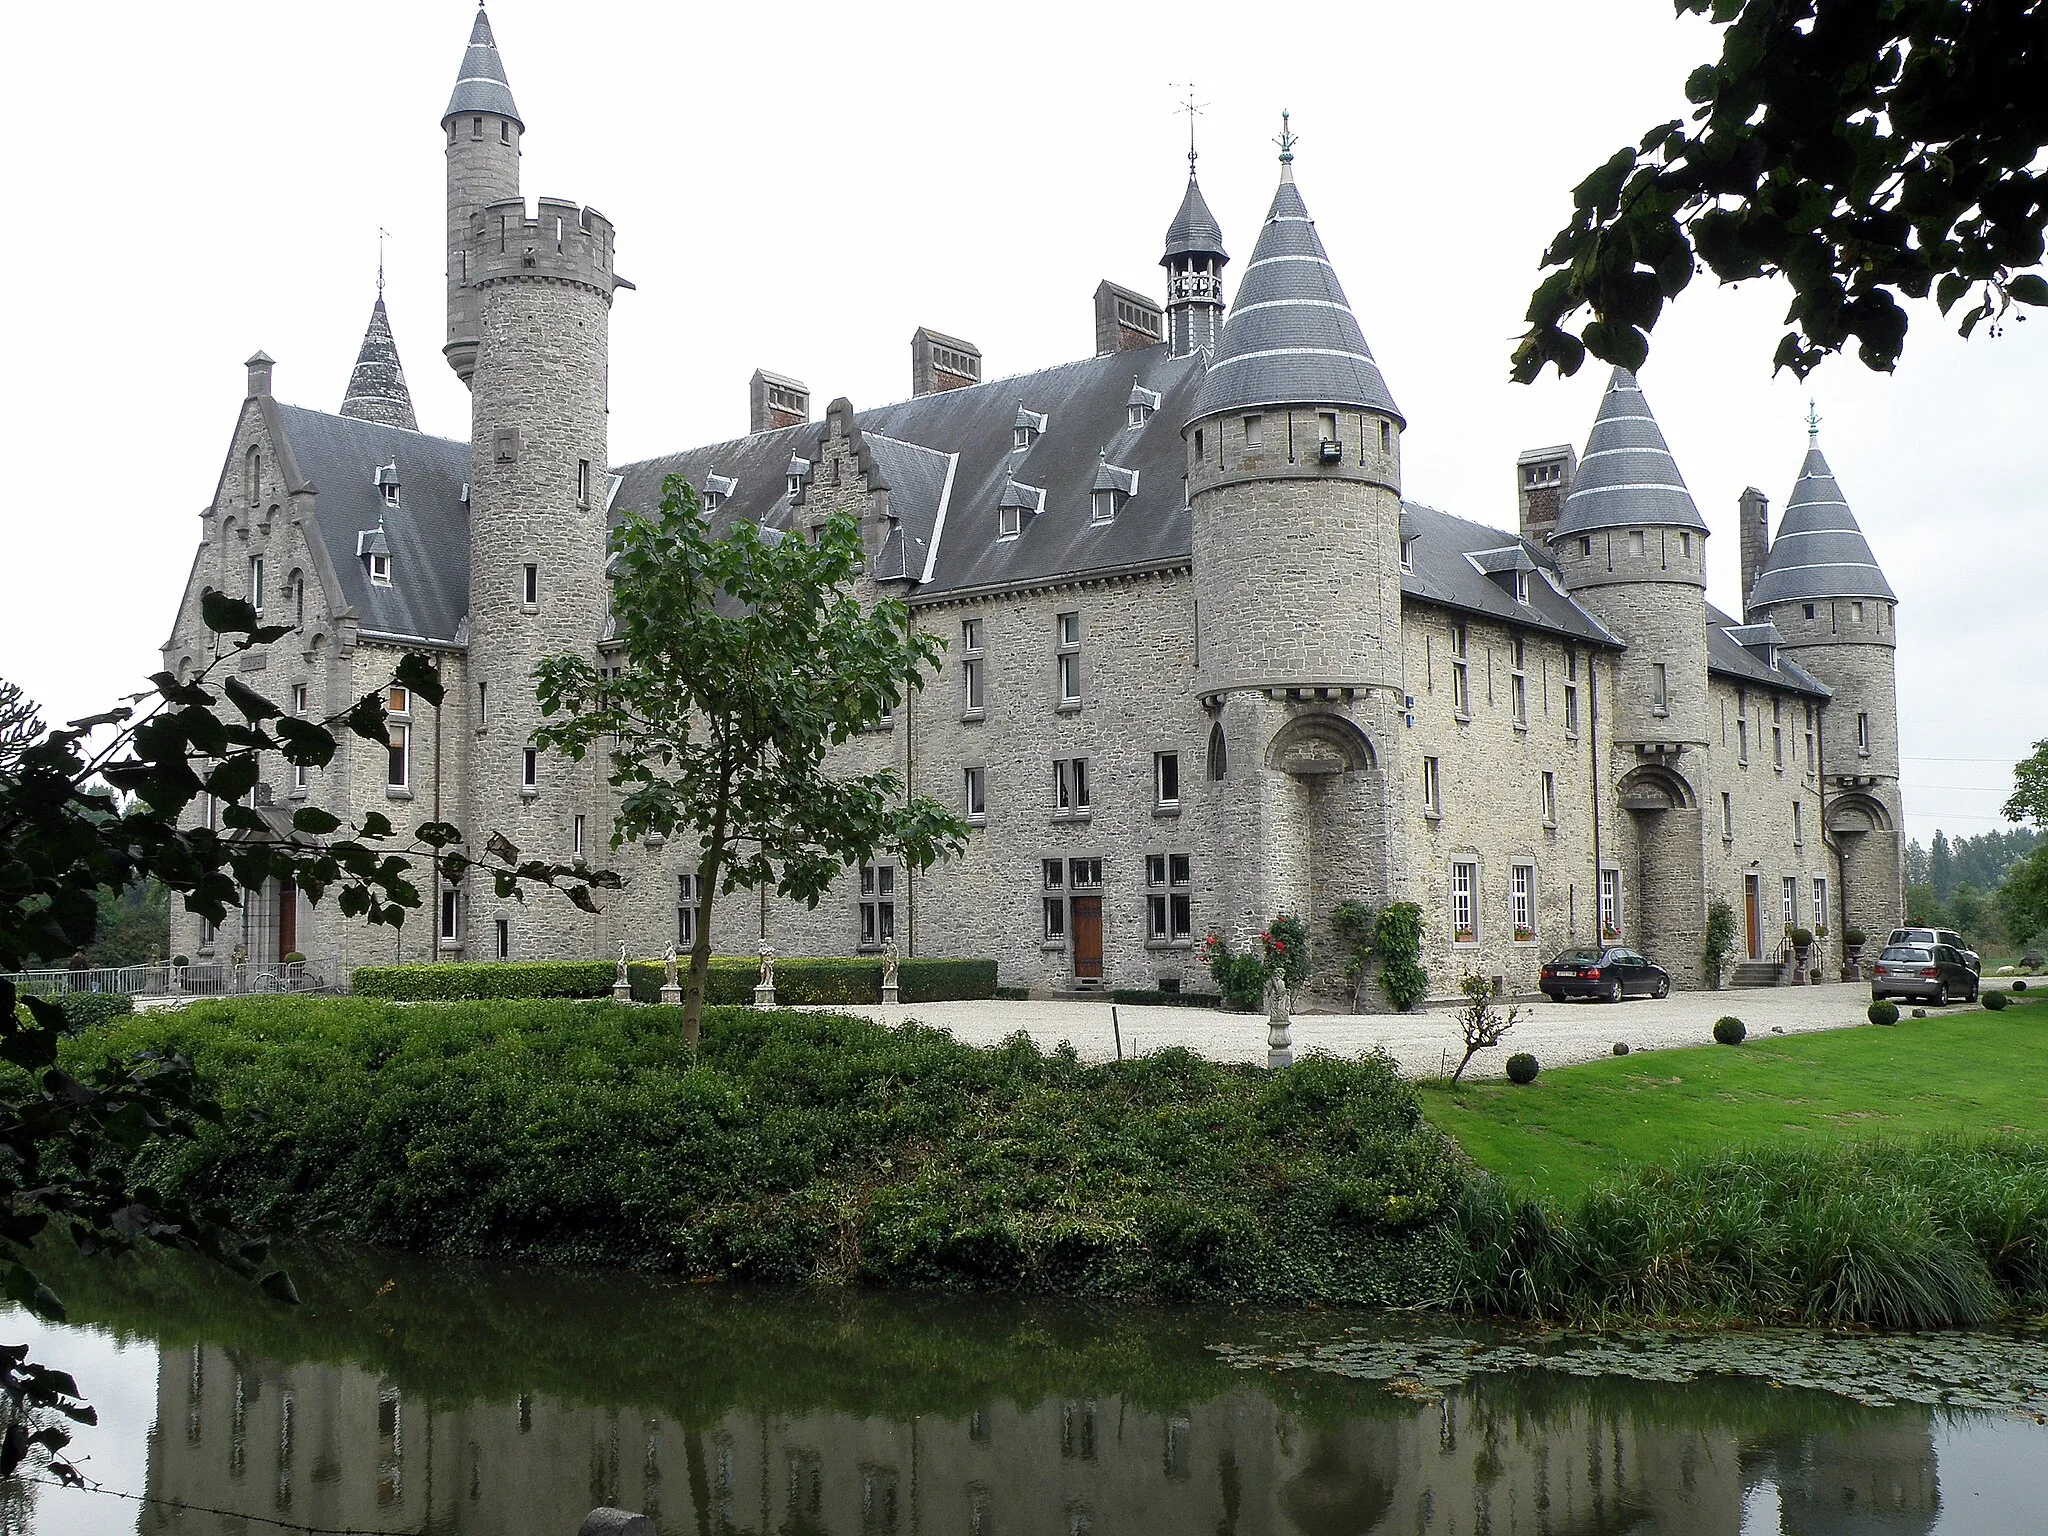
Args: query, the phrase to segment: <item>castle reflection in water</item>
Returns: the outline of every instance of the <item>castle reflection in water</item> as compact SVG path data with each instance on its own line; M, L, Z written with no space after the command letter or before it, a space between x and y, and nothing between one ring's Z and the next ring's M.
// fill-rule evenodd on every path
M358 1367L302 1364L282 1368L218 1346L163 1350L142 1531L248 1536L254 1516L316 1527L439 1536L571 1536L593 1505L644 1510L663 1533L831 1533L837 1536L1066 1536L1180 1532L1336 1536L1370 1532L1508 1536L1643 1532L1733 1536L1762 1489L1774 1489L1783 1533L1928 1532L1939 1504L1934 1449L1926 1416L1892 1415L1842 1434L1806 1431L1759 1439L1738 1431L1669 1426L1589 1389L1530 1410L1476 1393L1326 1425L1307 1425L1253 1386L1169 1413L1111 1397L990 1404L964 1417L862 1418L829 1410L788 1416L736 1411L705 1427L525 1394L510 1402L433 1407Z

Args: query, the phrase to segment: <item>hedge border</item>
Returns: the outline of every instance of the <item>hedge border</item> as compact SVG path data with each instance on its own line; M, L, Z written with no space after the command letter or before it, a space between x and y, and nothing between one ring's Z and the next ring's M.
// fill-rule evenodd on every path
M446 1001L608 997L616 980L616 963L600 961L546 961L536 962L462 963L358 968L350 986L355 995L402 1001ZM883 960L872 957L792 957L776 961L777 1003L785 1005L843 1005L880 1002ZM996 995L997 964L993 960L913 957L899 961L899 997L906 1004L985 999ZM706 1002L711 1006L751 1004L760 962L750 956L713 956L707 981ZM635 1002L658 1003L664 968L662 961L629 961L628 974Z

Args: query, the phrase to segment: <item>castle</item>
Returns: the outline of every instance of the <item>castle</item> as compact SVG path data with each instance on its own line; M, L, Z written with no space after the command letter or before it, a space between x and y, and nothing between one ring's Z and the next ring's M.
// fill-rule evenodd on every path
M965 854L918 874L883 863L854 869L815 910L745 895L721 901L712 920L721 953L876 951L997 957L1005 984L1046 989L1205 986L1199 944L1212 931L1242 943L1278 913L1300 914L1319 938L1318 988L1339 991L1329 915L1340 900L1418 902L1434 992L1476 973L1530 991L1542 960L1569 943L1615 937L1697 987L1709 902L1734 908L1738 956L1772 957L1788 924L1823 929L1822 968L1837 971L1845 929L1887 930L1902 911L1894 598L1818 446L1811 446L1776 533L1762 492L1741 497L1742 614L1707 603L1703 520L1634 376L1615 371L1585 445L1524 452L1515 465L1519 529L1500 530L1403 499L1401 413L1309 216L1284 133L1277 191L1226 305L1226 244L1191 168L1163 253L1165 302L1107 282L1095 293L1096 356L996 381L971 343L921 327L912 338L912 397L870 409L836 398L815 418L801 382L757 371L748 437L619 465L607 453L607 333L617 276L613 224L592 208L520 195L522 120L481 8L447 110L447 360L473 394L469 442L419 433L380 294L339 413L281 404L258 353L164 660L181 677L209 662L201 592L243 595L292 634L235 660L244 681L290 712L324 717L385 682L406 651L435 659L446 689L439 707L392 688L388 747L347 738L324 770L269 763L254 806L282 830L299 804L504 834L530 858L590 858L626 879L595 917L546 892L503 901L485 879L447 885L402 932L367 928L276 884L251 894L231 934L176 914L173 950L267 961L294 950L353 964L656 953L696 935L695 849L644 842L610 850L612 808L599 766L534 750L533 664L550 653L607 653L607 527L625 512L653 513L666 474L685 476L714 518L798 531L844 512L865 537L862 596L896 595L947 649L944 671L878 729L838 750L849 769L893 765L912 792L951 799L974 828Z

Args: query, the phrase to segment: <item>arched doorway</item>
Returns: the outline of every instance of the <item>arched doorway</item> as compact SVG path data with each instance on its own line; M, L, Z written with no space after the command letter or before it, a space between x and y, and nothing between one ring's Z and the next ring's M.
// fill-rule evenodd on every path
M1330 926L1330 914L1339 901L1354 900L1376 903L1386 900L1386 843L1389 825L1385 783L1377 751L1364 731L1348 717L1324 710L1294 714L1272 736L1265 752L1272 909L1263 918L1290 912L1308 923L1316 964L1309 991L1332 998L1344 995L1341 948Z
M1634 889L1633 902L1621 901L1621 939L1670 972L1678 986L1693 987L1700 985L1705 906L1699 798L1688 780L1668 763L1639 763L1616 781L1616 801L1622 813L1616 873ZM1606 922L1607 892L1602 891L1602 923ZM1603 888L1611 873L1602 870Z

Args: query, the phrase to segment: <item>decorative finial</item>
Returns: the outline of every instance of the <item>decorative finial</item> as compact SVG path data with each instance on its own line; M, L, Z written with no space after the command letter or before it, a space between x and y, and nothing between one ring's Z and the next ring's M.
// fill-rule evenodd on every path
M1283 108L1282 117L1283 121L1282 132L1274 141L1280 147L1281 153L1279 157L1281 164L1286 165L1292 163L1294 145L1299 142L1298 136L1292 134L1290 125L1291 113Z
M1175 111L1187 113L1188 119L1189 146L1188 155L1191 181L1195 176L1197 153L1195 135L1195 120L1208 104L1195 101L1196 88L1193 82L1173 83L1184 86L1188 93L1186 101Z
M1816 402L1810 398L1809 405L1809 412L1806 422L1809 432L1810 446L1817 446L1818 429L1821 419L1818 415Z
M389 237L388 231L380 225L378 231L378 260L376 286L380 300L385 287L384 260L384 243Z

